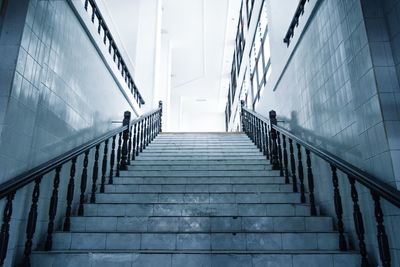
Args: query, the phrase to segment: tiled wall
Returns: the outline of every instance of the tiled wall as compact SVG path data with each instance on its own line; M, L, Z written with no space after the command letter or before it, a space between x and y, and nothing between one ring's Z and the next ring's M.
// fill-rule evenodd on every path
M131 110L127 102L78 19L66 0L59 1L43 0L13 0L9 3L0 37L0 115L0 183L32 167L95 137L109 129L121 125L111 123L112 120L121 120L125 110ZM19 260L25 237L25 219L29 211L32 186L17 193L14 203L14 208L11 225L11 236L6 266L12 266ZM38 227L35 236L35 243L43 243L47 227L48 207L54 173L43 178L39 203ZM69 178L69 164L63 167L59 198L60 200L56 227L58 230L65 211L66 186ZM75 202L78 198L81 158L79 158L77 165ZM89 165L90 170L93 163L91 159ZM0 204L4 207L4 199Z
M379 28L386 28L385 20L378 14L371 12L379 10L376 5L381 1L339 0L320 0L315 13L310 19L308 28L304 31L282 76L277 85L268 84L256 111L265 114L272 109L276 110L280 120L284 120L283 125L312 142L317 144L374 175L391 185L396 186L398 176L394 170L399 164L396 155L396 145L400 131L392 130L397 128L399 83L394 70L390 46L387 38ZM314 157L313 162L316 181L317 201L323 212L334 216L331 173L328 165ZM360 201L365 221L368 252L374 265L378 263L379 257L376 240L376 226L370 194L364 187L358 186ZM399 211L390 206L384 201L386 231L390 236L390 243L394 267L400 264L400 233L398 229ZM352 204L347 177L340 176L340 187L344 205L345 227L351 238L352 246L358 249L358 245L354 230L352 214ZM273 46L271 49L272 68L280 59L274 56ZM271 29L274 25L272 20Z
M69 5L66 1L41 1L31 0L19 49L16 67L2 129L0 155L2 159L0 163L0 182L4 180L26 168L34 166L65 150L96 136L105 130L118 125L112 125L111 120L120 120L125 110L131 109L116 84Z
M381 31L388 34L384 35L379 34L380 28L376 27L375 35L382 36L384 42L390 42L393 57L388 67L383 67L384 70L388 69L390 71L383 72L380 80L386 87L391 88L391 84L387 82L394 79L389 79L397 73L397 78L399 81L400 73L400 1L396 0L385 0L383 7L383 17L385 17L385 21L380 22L382 23L386 22L387 27L387 31ZM387 121L386 125L389 138L389 143L393 160L393 164L397 187L400 188L400 108L400 91L397 86L395 90L390 91L385 94L386 97L382 98L387 104L388 109L384 109L385 113L384 117Z

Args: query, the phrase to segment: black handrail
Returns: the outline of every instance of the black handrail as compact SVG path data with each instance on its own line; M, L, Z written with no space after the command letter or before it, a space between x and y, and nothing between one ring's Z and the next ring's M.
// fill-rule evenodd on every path
M130 72L127 65L124 60L110 31L95 1L96 0L85 0L84 7L87 12L89 4L92 9L91 20L94 24L94 18L97 17L99 22L98 29L98 33L101 34L101 29L103 29L104 34L103 41L105 45L108 39L109 48L108 50L111 55L113 49L113 60L117 65L119 71L120 69L121 74L138 104L140 108L145 102L138 89L134 81L133 76Z
M78 216L83 216L85 200L87 194L89 157L90 150L95 150L93 163L92 182L90 197L90 203L96 203L96 193L105 193L106 178L108 172L108 184L113 184L113 176L119 176L120 170L127 170L131 160L146 148L162 130L162 105L161 100L158 108L131 121L131 114L128 110L124 114L123 125L72 149L42 164L15 177L0 185L0 199L6 198L0 233L0 266L3 266L7 253L10 230L10 224L13 208L13 201L16 194L19 190L33 183L32 199L29 214L26 225L26 241L21 266L30 266L30 257L32 249L32 242L36 227L38 212L38 205L40 193L40 185L43 177L51 172L55 171L53 183L53 189L48 212L49 216L47 234L45 245L46 250L52 250L52 240L57 212L59 188L61 180L61 170L66 163L71 162L69 175L69 179L65 179L68 184L67 197L66 195L67 204L63 227L63 231L69 231L71 226L72 207L74 203L76 166L78 157L84 156L81 172L80 194L79 201ZM99 173L99 162L100 152L102 152L101 173ZM111 141L111 154L108 153L110 139ZM101 189L97 190L99 177Z
M36 177L44 175L53 170L58 166L63 164L82 154L86 151L105 141L118 134L128 129L128 126L125 125L112 130L105 134L99 137L85 143L62 154L46 162L11 179L4 183L0 184L0 199L4 198L10 193L18 190L34 181ZM154 111L146 113L132 121L131 125L143 120L148 116L160 110L160 107Z
M86 151L94 147L98 144L103 142L113 136L122 132L128 128L128 126L122 126L107 133L101 136L83 144L64 153L57 157L46 162L11 179L4 183L0 184L0 199L5 198L8 194L12 192L17 191L26 185L34 181L37 176L42 176L55 169L56 167L65 163L80 155Z
M289 47L291 38L293 37L295 28L298 26L300 17L304 12L304 8L305 4L310 0L300 0L298 6L296 10L293 18L291 22L288 30L283 40Z
M389 243L384 224L384 214L381 205L381 197L396 207L400 209L400 191L386 184L374 176L360 169L348 162L317 146L306 141L282 127L277 125L276 111L269 111L269 119L245 107L242 100L241 124L242 129L264 154L270 160L273 170L280 170L280 176L284 176L286 184L292 183L293 187L293 192L298 192L300 187L300 197L301 203L306 203L306 183L304 178L307 178L310 207L310 215L317 215L317 211L314 192L314 180L311 157L310 154L312 153L329 164L331 169L334 201L333 200L337 221L337 227L339 238L339 250L347 250L348 246L346 240L341 193L339 188L338 169L347 176L350 187L351 199L353 207L353 217L356 235L358 239L362 267L366 267L370 266L365 239L364 221L360 206L356 184L357 183L366 187L370 192L374 206L378 242L381 265L385 267L391 267L391 257ZM306 177L303 168L302 154L304 149L306 153ZM297 161L296 158L296 147L297 149Z
M305 148L309 150L323 159L329 163L334 165L338 169L349 175L353 176L355 180L367 187L371 190L373 190L388 201L400 209L400 191L388 185L381 181L376 177L362 170L348 162L336 156L329 152L324 149L314 145L298 137L284 128L280 126L276 125L272 125L272 128L276 130L295 141L300 144ZM265 122L269 123L269 119L251 110L244 107L246 111Z

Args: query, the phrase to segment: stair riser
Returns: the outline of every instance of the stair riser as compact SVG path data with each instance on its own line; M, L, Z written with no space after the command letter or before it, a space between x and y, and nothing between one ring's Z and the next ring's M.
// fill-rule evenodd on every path
M85 204L85 215L88 216L310 216L310 209L309 205L303 204L271 204L267 205L263 204Z
M315 232L329 232L333 230L332 222L332 218L308 217L73 217L71 221L71 231L88 232L172 232L176 233L183 232L201 232L205 233L214 232Z
M32 267L51 267L64 266L73 267L77 266L94 267L164 267L219 267L223 266L236 267L312 267L318 266L335 267L360 267L360 258L358 254L332 254L306 253L299 254L279 253L275 253L264 254L260 253L254 254L236 254L232 253L222 254L213 253L213 254L204 253L200 254L180 253L173 254L169 253L161 253L157 254L151 253L144 253L142 254L129 252L131 253L72 253L67 255L59 253L55 254L48 254L34 253L32 256Z
M231 170L240 171L256 171L254 170L263 171L271 171L272 167L269 165L263 164L265 165L236 165L238 166L232 165L228 165L223 164L219 165L171 165L138 165L128 166L128 170L133 171L191 171L233 171Z
M257 164L268 165L269 161L268 163L265 159L257 159L259 160L251 159L253 160L247 159L230 159L224 160L226 159L212 160L207 159L205 160L177 159L155 160L141 160L140 158L136 158L135 160L131 162L134 166L153 165L208 165L212 166L225 165L239 165L245 166Z
M170 251L179 250L232 250L248 251L257 250L281 250L285 251L302 250L333 250L338 249L338 235L335 233L239 233L235 234L227 233L211 233L206 234L196 233L169 234L153 233L81 233L55 233L53 239L53 249L58 250L62 249L79 250L83 249L94 250L108 250L129 249L134 250L138 249L147 250L152 250L157 249Z
M159 194L155 193L148 193L144 194L142 193L132 194L110 193L102 194L97 195L96 200L97 203L121 203L119 204L128 203L164 203L169 204L184 203L182 204L197 203L209 204L218 203L225 203L229 204L236 203L279 203L277 204L286 203L300 203L300 194L296 193L248 193L244 194L236 193L231 194L227 193L213 193L209 194L205 193L187 194L183 194L163 193Z
M259 177L268 177L275 176L273 177L279 176L279 171L270 171L248 170L234 170L236 171L228 170L215 170L211 171L191 170L180 171L172 170L167 170L157 171L155 170L141 171L135 170L137 171L124 171L120 173L121 178L126 176L133 177L159 176L164 177L193 177L191 176L200 177L221 177L219 176L228 177L240 177L244 176Z
M143 192L160 193L194 193L198 192L207 193L229 193L242 192L240 193L248 192L255 193L260 192L292 192L293 190L292 185L266 184L244 185L219 184L215 184L207 185L209 184L189 185L134 185L106 185L105 190L106 193L118 192L121 193L139 193Z
M172 156L163 156L158 155L150 156L142 154L142 155L136 158L139 160L172 160L170 159L177 160L229 160L259 160L264 159L265 161L265 157L261 155L250 155L246 156L242 155L234 155L230 154L225 156L221 155L222 156L189 156L191 155L185 156L178 155Z
M254 184L267 183L284 184L284 178L280 177L232 177L234 178L222 177L203 178L199 177L181 178L168 177L170 178L160 177L148 177L144 178L132 177L115 177L114 180L114 184L233 184L231 185L240 184Z

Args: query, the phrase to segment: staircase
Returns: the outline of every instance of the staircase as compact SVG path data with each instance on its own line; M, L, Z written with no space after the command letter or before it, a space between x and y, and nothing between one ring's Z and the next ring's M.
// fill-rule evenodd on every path
M121 171L120 177L115 177L113 185L106 185L106 193L96 195L96 204L85 204L85 216L71 218L71 232L54 232L52 252L36 251L32 253L32 267L71 266L136 266L140 267L197 266L260 266L297 267L324 266L328 267L349 266L360 266L359 254L354 252L343 252L338 250L338 235L334 229L332 217L310 216L309 204L301 204L299 193L293 193L292 185L286 184L278 171L271 170L271 165L245 134L221 133L210 134L162 133L132 162L127 171Z

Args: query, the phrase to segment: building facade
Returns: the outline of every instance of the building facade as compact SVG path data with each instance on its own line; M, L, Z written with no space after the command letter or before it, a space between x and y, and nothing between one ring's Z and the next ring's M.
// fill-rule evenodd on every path
M317 0L303 1L250 0L242 2L232 74L226 109L226 131L240 131L240 101L244 100L246 106L267 117L270 110L275 110L278 116L278 124L290 130L298 135L374 175L386 183L398 189L400 185L399 142L400 119L399 56L399 1ZM322 186L332 182L329 167L316 158L312 159L318 167L318 198L321 203L330 203L333 199L331 193ZM385 212L391 215L386 224L393 225L390 239L393 257L399 262L399 231L395 226L399 219L388 203L385 207ZM366 224L368 249L377 262L379 252L374 241L375 233L373 219ZM363 192L361 197L363 209L366 218L373 218L373 213L371 199L368 192ZM328 204L321 207L328 213L333 213ZM344 189L342 195L350 200L350 193ZM347 225L351 227L351 212L348 212ZM348 183L347 177L341 177L340 184ZM346 206L347 211L351 211L351 206Z

